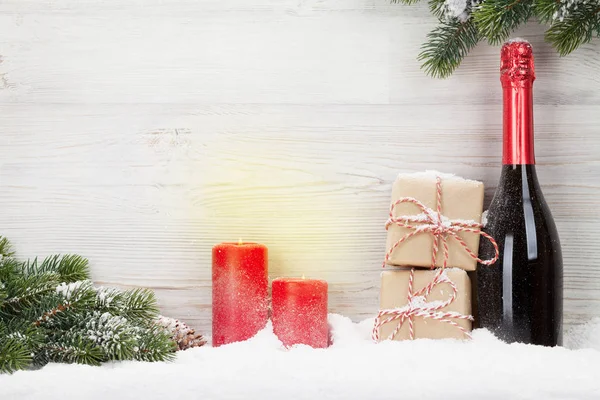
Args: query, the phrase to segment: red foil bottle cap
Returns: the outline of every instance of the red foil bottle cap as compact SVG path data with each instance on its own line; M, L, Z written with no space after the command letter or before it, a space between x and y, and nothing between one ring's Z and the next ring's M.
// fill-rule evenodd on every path
M501 52L501 65L500 69L501 75L501 81L503 86L520 86L531 85L535 79L534 59L532 46L527 41L520 39L515 39L507 42L503 45Z

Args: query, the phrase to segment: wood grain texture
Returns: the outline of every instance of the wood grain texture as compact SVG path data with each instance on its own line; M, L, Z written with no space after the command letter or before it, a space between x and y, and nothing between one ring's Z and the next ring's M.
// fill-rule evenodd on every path
M390 5L386 0L306 1L241 0L55 1L3 0L0 5L0 233L11 238L22 256L77 252L91 259L94 279L101 284L125 287L147 286L156 289L164 314L186 319L205 333L210 329L210 248L217 242L242 238L269 245L271 277L303 274L330 281L330 310L359 320L373 315L377 308L380 264L385 251L384 223L393 179L399 171L437 169L485 181L488 203L499 176L501 111L497 47L479 45L452 78L443 81L426 78L415 59L425 35L435 25L425 6ZM598 45L589 44L567 58L559 58L543 40L543 27L531 25L516 34L531 40L536 51L537 70L535 118L540 181L557 223L563 246L566 284L565 319L568 326L600 315L600 267L595 260L600 217L594 210L600 208L600 62Z

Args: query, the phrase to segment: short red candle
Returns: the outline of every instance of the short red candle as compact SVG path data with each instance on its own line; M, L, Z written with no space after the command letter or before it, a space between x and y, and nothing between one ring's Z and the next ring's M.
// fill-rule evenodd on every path
M222 243L213 247L212 254L212 337L213 347L234 342L243 341L252 337L265 326L268 319L268 270L267 265L268 259L266 246L255 243Z
M316 348L324 348L329 346L329 329L327 319L328 309L327 282L320 280L297 278L278 278L272 281L272 320L274 332L286 347L298 344L304 344Z

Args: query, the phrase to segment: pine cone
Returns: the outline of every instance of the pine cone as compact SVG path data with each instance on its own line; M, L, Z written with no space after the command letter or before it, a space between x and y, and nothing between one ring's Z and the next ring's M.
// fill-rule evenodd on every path
M160 315L156 322L158 325L163 327L172 335L172 339L177 343L179 350L185 350L191 348L203 346L206 342L201 334L196 334L194 329L190 328L187 324L178 320Z

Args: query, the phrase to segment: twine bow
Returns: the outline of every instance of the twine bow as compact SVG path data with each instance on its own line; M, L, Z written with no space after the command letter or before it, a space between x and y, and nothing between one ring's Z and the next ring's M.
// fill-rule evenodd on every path
M450 324L460 330L466 337L471 338L470 333L463 327L453 320L458 319L464 319L472 321L473 317L469 315L464 315L458 312L452 311L439 311L450 305L456 298L458 291L456 285L447 275L445 269L439 269L434 278L429 284L413 294L414 268L410 270L408 289L408 304L400 308L380 310L376 318L372 336L373 341L379 341L379 331L381 326L394 321L398 320L397 326L387 339L393 339L398 333L406 320L408 320L409 338L414 340L414 317L430 318L441 322ZM446 283L451 287L452 291L450 297L445 301L439 301L427 303L426 300L434 287L442 283Z
M442 215L441 198L442 194L441 179L438 175L436 179L436 211L427 207L417 199L410 197L403 197L392 203L388 219L385 226L387 230L392 224L413 230L396 241L386 254L383 265L385 267L393 251L404 242L414 236L423 233L430 233L433 237L431 268L435 269L438 250L441 242L443 249L443 260L441 269L437 272L432 282L417 292L413 294L414 268L410 270L407 303L404 307L394 309L380 310L376 318L372 335L373 340L379 341L379 329L383 325L398 319L398 325L388 339L393 339L400 330L404 323L408 318L409 330L409 338L414 340L414 317L431 318L451 325L463 332L466 337L471 338L470 333L453 320L458 319L474 320L472 316L450 311L439 311L451 304L456 298L458 291L456 285L447 275L445 271L449 258L448 237L453 237L468 254L480 264L489 266L495 263L499 256L498 246L493 237L481 230L483 225L474 221L451 220ZM495 256L488 260L482 260L469 248L460 235L459 232L466 232L477 233L489 240L495 251ZM442 283L448 283L452 289L452 295L445 301L427 303L426 300L433 288ZM423 212L418 215L395 217L395 208L402 203L413 203Z

